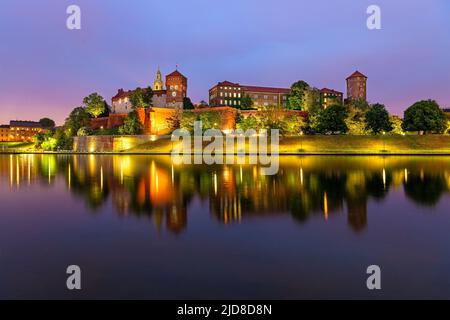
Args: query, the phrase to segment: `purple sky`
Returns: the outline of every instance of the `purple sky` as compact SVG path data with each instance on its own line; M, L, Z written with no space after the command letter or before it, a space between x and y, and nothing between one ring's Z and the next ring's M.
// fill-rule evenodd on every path
M230 0L226 1L196 0L155 1L151 0L38 0L2 0L0 6L0 123L6 123L11 119L35 120L48 115L61 124L72 108L80 105L83 97L92 92L98 92L109 101L119 88L128 89L150 85L159 64L164 75L174 70L176 63L188 79L188 94L194 102L207 99L208 89L219 81L228 80L245 84L289 87L293 81L302 79L319 88L328 87L345 92L345 78L357 69L369 76L368 93L369 101L385 103L392 113L401 115L404 109L417 100L430 98L435 99L444 107L450 107L450 0L338 0L310 0ZM369 4L378 4L382 10L382 30L371 31L366 28L366 10ZM78 4L82 11L82 29L73 31L66 29L66 7L71 4Z

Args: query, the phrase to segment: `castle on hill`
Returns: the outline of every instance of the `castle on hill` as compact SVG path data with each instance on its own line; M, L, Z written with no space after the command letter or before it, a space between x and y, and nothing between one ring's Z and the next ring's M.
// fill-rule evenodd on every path
M164 83L160 69L158 68L152 87L153 93L153 97L152 106L156 108L170 108L179 110L183 108L183 101L187 96L187 78L177 70L165 76L165 83ZM113 98L112 96L112 113L119 114L125 114L130 112L132 108L129 96L133 92L138 89L126 91L121 87Z

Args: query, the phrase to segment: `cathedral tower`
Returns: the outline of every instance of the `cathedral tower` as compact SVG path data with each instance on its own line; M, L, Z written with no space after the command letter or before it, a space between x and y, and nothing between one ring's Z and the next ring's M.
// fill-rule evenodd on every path
M156 75L156 77L153 83L153 91L157 91L165 89L164 88L164 82L163 82L161 73L159 68L159 66Z

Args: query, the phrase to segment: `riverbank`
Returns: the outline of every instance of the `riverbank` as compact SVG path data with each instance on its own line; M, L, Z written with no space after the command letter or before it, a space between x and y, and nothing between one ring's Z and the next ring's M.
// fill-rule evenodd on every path
M450 155L450 135L427 135L421 136L417 135L353 136L346 135L332 136L307 136L280 137L279 150L280 155ZM75 151L61 151L47 152L32 149L32 144L26 143L19 144L15 143L0 143L0 153L23 153L102 154L170 154L177 143L171 141L170 136L148 136L93 136L76 138ZM199 153L202 151L192 148L192 153ZM207 146L210 142L204 142L203 147Z

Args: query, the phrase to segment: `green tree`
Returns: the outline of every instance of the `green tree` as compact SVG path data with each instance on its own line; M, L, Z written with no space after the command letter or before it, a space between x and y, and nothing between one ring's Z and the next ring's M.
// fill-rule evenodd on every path
M281 132L284 135L296 135L300 133L305 125L303 117L295 114L291 114L293 115L285 115L282 121L282 125Z
M72 110L65 122L64 127L65 132L67 136L72 136L76 135L76 134L81 127L89 126L90 122L90 118L85 108L81 107L77 107Z
M93 93L83 99L83 102L85 106L86 110L86 112L95 118L96 118L102 114L106 111L107 105L105 101L102 96L101 96L97 93Z
M129 98L133 109L140 107L143 108L147 108L152 106L153 91L151 87L149 87L142 89L143 88L138 88L130 93Z
M392 124L392 128L391 134L394 134L399 135L404 134L404 132L402 128L403 121L400 117L391 115L390 117L390 121Z
M77 136L88 136L93 134L93 130L89 127L81 127L77 132Z
M287 101L287 107L288 109L299 110L306 110L306 104L308 92L310 89L310 87L308 83L302 80L296 82L291 85L291 92L288 96Z
M185 111L181 113L179 122L179 126L180 128L188 131L191 133L194 131L194 122L197 121L197 115L195 112L191 111Z
M423 100L415 103L407 109L404 113L403 129L406 131L411 131L425 134L429 132L435 132L440 133L444 131L446 127L446 117L443 111L439 106L436 101L432 100Z
M283 123L285 115L285 111L280 107L274 105L265 106L260 112L259 110L258 116L261 128L270 130L271 129L278 129L282 130L284 123Z
M251 129L258 130L260 125L259 126L259 122L255 116L251 115L245 117L241 115L240 115L236 124L237 129L242 129L240 130L246 131L249 129Z
M194 109L194 105L189 97L184 97L183 100L183 109L186 110L190 110Z
M221 120L220 115L218 112L212 111L208 111L200 114L199 119L202 123L202 128L203 130L214 129L212 128L218 129L220 128Z
M374 134L378 134L382 132L389 132L393 130L392 124L389 117L389 114L384 105L378 103L371 106L367 112L365 116L365 124L366 130L371 130Z
M345 105L347 112L347 116L345 120L346 124L348 128L348 134L353 135L364 135L368 133L366 129L365 116L369 108L369 104L365 100L359 99L357 100L349 100Z
M317 131L321 133L329 133L333 134L342 133L346 133L348 130L345 120L347 116L347 112L346 108L340 105L332 105L319 113L317 121Z
M255 109L254 108L254 103L251 97L247 94L243 94L243 95L241 98L241 100L240 109L245 110Z
M119 134L126 135L136 135L141 134L143 130L143 126L136 111L131 111L125 119L123 125L119 127Z
M53 129L55 127L55 123L52 119L48 118L43 118L39 120L40 125L44 128L47 129Z

